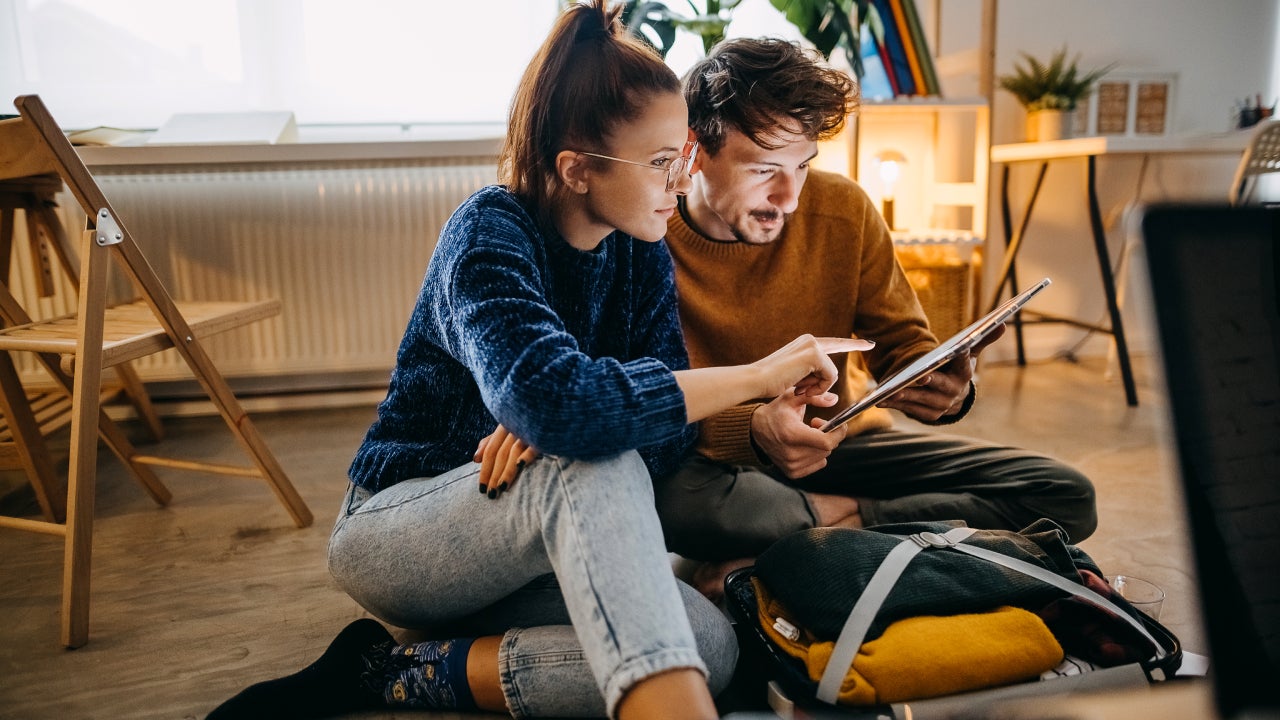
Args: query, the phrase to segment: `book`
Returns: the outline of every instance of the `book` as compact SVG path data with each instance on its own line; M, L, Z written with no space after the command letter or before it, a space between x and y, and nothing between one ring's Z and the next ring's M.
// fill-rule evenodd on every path
M869 10L867 22L860 35L860 53L864 75L858 80L862 99L892 99L897 94L886 70L885 63L886 58L882 54L882 45L872 27L873 20L878 23L878 17L874 17L874 8Z
M920 51L917 49L915 39L912 35L907 23L904 7L904 0L889 0L893 13L893 20L900 36L901 36L908 66L912 76L912 81L916 89L915 95L923 95L927 94L920 65Z
M898 31L891 5L891 0L871 0L881 19L884 32L884 42L890 61L886 68L890 76L895 82L895 89L899 95L916 95L916 89L902 37Z
M176 113L147 141L147 145L224 144L269 144L297 142L297 130L294 113L287 112L201 113Z
M940 96L941 91L932 54L929 49L917 8L914 0L900 0L904 13L907 26L915 48L923 80L924 91L920 94Z
M889 86L888 100L902 93L898 83L891 70L892 66L885 40L883 21L876 7L868 5L865 36L869 36L879 60L879 66L885 75L885 80Z
M152 132L147 130L134 130L105 126L100 126L81 130L67 132L67 138L73 145L82 146L134 146L144 144Z

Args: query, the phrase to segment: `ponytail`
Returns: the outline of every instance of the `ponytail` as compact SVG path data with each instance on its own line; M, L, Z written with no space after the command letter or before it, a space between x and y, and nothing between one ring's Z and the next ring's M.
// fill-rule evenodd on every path
M607 8L607 0L591 0L572 4L559 18L524 72L511 104L506 139L499 157L499 179L530 208L541 224L549 225L550 211L564 190L556 173L556 154L566 149L601 152L603 139L619 124L634 117L652 95L680 92L679 79L653 49L629 35L618 19L621 7Z

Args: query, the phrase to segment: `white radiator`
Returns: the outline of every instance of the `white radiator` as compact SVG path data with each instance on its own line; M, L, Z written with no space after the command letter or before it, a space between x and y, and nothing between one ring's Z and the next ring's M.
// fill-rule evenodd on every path
M206 348L223 374L259 391L340 388L385 383L440 229L455 208L473 191L496 180L496 161L488 156L428 160L264 166L215 166L211 169L118 168L94 173L110 201L176 299L233 299L280 298L284 307L280 316L208 339ZM177 352L169 351L134 363L145 380L164 381L191 378ZM19 241L11 287L28 308L34 300L26 244ZM71 196L61 197L60 209L68 228L84 228L84 217ZM72 305L40 300L41 315L71 311ZM25 376L41 373L28 359L21 367Z

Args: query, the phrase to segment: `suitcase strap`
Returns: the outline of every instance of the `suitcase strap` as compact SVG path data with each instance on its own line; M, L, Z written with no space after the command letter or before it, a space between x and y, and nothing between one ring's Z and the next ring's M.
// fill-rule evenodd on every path
M1155 660L1165 659L1166 651L1141 622L1101 595L1078 583L1074 583L1042 567L983 548L961 543L977 530L967 527L959 527L942 534L925 532L899 537L903 540L889 552L869 581L845 622L819 684L816 695L817 699L832 705L836 704L840 687L847 672L851 667L871 625L887 597L913 558L926 549L951 549L995 563L1033 577L1104 609L1125 620L1156 648Z

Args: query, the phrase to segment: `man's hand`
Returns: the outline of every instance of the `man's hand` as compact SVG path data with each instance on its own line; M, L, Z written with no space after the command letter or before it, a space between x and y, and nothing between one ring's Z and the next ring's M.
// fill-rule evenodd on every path
M917 383L880 403L880 407L897 409L912 418L922 422L931 423L960 411L967 396L979 353L1004 334L1005 327L1002 323L969 352L960 354L944 366L920 379Z
M473 457L473 461L481 464L479 476L479 491L491 498L495 498L513 485L520 470L539 456L538 451L512 434L503 425L498 425L494 432L481 440Z
M833 392L812 396L797 396L792 393L784 393L754 412L751 419L751 432L753 441L788 478L795 479L809 475L826 466L828 456L847 434L847 428L843 425L829 433L817 430L825 422L816 417L810 425L805 423L805 412L808 406L831 407L839 400Z

